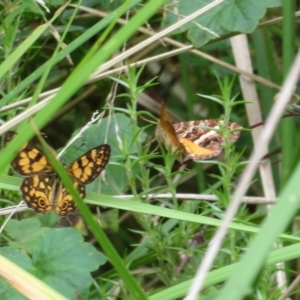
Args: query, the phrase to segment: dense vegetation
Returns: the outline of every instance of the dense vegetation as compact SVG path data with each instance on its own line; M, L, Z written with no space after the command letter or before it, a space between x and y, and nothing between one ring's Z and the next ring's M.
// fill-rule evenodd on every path
M0 29L1 137L10 129L18 132L15 138L1 149L0 174L1 199L0 299L184 299L195 300L200 288L201 299L299 299L300 290L298 286L285 290L298 276L300 243L297 212L300 198L299 182L300 165L299 110L297 99L300 62L295 60L299 36L299 17L290 1L270 0L266 1L226 0L204 11L203 7L214 2L206 0L152 1L101 1L85 0L70 4L60 0L40 2L7 0L0 3L1 18ZM21 199L19 191L23 179L10 169L10 163L24 144L29 141L46 155L70 192L78 208L78 213L60 217L55 213L37 214L24 204L12 210L7 208L17 205ZM170 138L167 125L161 129L166 140L159 141L155 134L159 118L161 103L165 103L173 123L208 119L225 120L218 132L223 138L221 155L208 160L184 161L186 154L179 146L177 151L167 145ZM102 175L86 187L87 195L83 203L62 165L53 160L52 148L59 154L59 160L66 166L91 149L102 144L109 144L112 150L109 163ZM243 127L239 139L231 144L228 122L234 122ZM291 66L295 66L295 73L286 81Z

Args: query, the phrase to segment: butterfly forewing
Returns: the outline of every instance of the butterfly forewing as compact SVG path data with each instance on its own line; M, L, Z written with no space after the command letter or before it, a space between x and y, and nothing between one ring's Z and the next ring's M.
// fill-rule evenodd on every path
M161 141L165 146L166 148L170 147L173 152L177 151L178 150L182 152L183 153L185 153L185 149L182 144L179 140L177 135L172 124L169 116L167 112L164 104L162 104L160 114L160 119L157 126L156 131L156 135L157 139Z
M51 165L45 155L41 152L31 143L26 143L21 149L11 163L11 165L15 171L19 174L23 176L31 176L43 173L50 173L54 171ZM12 131L8 131L4 137L4 144L6 144L18 134Z
M104 145L98 146L87 152L78 159L72 163L67 167L67 171L70 176L76 181L81 184L85 185L90 183L97 178L104 169L109 161L110 155L110 146L105 144Z

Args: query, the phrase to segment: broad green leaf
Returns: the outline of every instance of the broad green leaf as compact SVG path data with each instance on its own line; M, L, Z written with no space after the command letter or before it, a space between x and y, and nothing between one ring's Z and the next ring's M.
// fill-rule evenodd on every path
M24 253L24 251L10 247L6 246L8 247L1 247L0 250L0 254L2 255L16 264L20 267L26 270L29 270L33 268L32 262L30 258L27 254Z
M83 238L78 232L71 228L52 229L40 227L40 222L36 219L32 219L19 221L11 220L6 227L6 232L18 241L13 242L14 247L5 247L0 249L0 253L53 288L69 299L76 299L76 295L86 295L92 282L91 272L97 269L106 262L105 256L94 248L91 244L84 242ZM18 245L21 250L14 248ZM24 254L26 250L28 255ZM32 240L32 244L28 243Z
M31 218L29 219L25 219L21 221L17 220L10 220L5 227L6 232L14 241L10 243L10 246L23 249L29 250L35 243L40 236L50 229L46 227L41 227L41 222L36 218Z
M254 31L258 24L261 18L265 15L267 7L273 7L281 5L277 0L261 1L233 0L225 0L223 3L215 7L194 20L194 21L182 26L180 30L174 31L173 34L186 31L189 39L195 47L199 47L214 39L218 36L221 36L233 32L249 33ZM163 26L168 26L174 24L184 17L189 15L202 8L212 2L209 0L180 0L175 2L170 0L168 10L164 17Z
M89 287L92 282L92 278L90 272L95 270L106 262L105 256L88 243L85 243L81 235L71 228L63 228L59 229L52 229L48 231L40 237L31 253L34 268L33 270L33 274L40 279L54 288L69 299L76 299L76 295L82 295L86 293Z
M141 134L138 141L134 141L136 137L133 136L133 127L130 118L124 114L120 113L116 113L110 118L105 118L100 121L96 124L91 125L87 130L85 130L81 137L74 142L66 151L66 156L69 163L92 148L97 146L101 144L107 143L111 146L112 150L111 156L116 156L121 155L118 142L119 140L126 141L126 145L132 145L129 151L131 155L137 152L137 147L138 143L144 143L146 136L145 134ZM73 136L79 133L76 131ZM106 137L109 139L106 142Z

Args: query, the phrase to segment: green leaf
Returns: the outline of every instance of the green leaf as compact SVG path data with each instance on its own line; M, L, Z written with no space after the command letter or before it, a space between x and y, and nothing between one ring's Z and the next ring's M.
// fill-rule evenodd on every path
M0 250L0 254L2 255L16 264L20 267L26 270L29 270L33 268L33 266L30 257L22 251L21 250L10 247L1 247Z
M47 6L51 6L49 5L56 7L54 6L59 6L64 4L65 3L64 0L46 0L45 3Z
M220 10L220 15L222 27L230 32L235 32L235 31L239 32L248 33L253 32L258 24L259 20L264 16L266 12L266 8L261 1L253 1L237 0L232 1L225 1L225 4L222 10Z
M261 2L264 2L266 7L275 7L282 6L282 2L284 1L281 0L265 0Z
M133 135L133 128L132 123L130 118L124 114L120 113L115 113L112 118L105 118L100 121L96 124L91 125L88 129L84 131L81 138L77 139L67 150L65 155L67 158L68 163L76 159L83 154L92 148L100 145L101 144L106 143L106 137L109 137L107 143L111 146L112 150L111 156L117 156L122 155L118 143L119 140L126 141L127 145L132 145L130 149L128 150L130 154L137 153L138 142L140 143L144 142L146 137L145 135L141 135L140 141L134 141L135 137ZM73 136L79 133L76 131Z
M23 249L30 250L33 246L38 238L50 228L41 227L41 222L36 218L31 218L29 219L25 219L21 221L15 220L10 220L6 226L5 229L6 232L14 241L10 243L10 246Z
M6 227L6 232L17 241L11 244L15 247L5 247L0 249L0 253L9 259L61 293L69 299L76 299L76 295L85 295L88 291L92 281L90 273L98 268L106 262L105 256L94 248L91 244L84 242L83 238L78 232L71 228L52 229L40 227L40 223L37 219L31 218L32 219L19 221L11 220ZM14 249L17 245L23 250ZM25 249L29 256L24 253Z
M110 195L122 195L128 188L128 179L124 165L118 164L109 164L105 170L105 181L102 180L101 176L97 178L94 182L87 186L86 190L89 192L95 192Z
M260 19L265 15L267 7L279 6L278 0L260 1L234 0L225 0L223 3L213 8L191 22L181 27L181 29L173 32L173 34L177 34L181 32L187 31L187 35L189 39L195 47L199 47L214 39L218 36L221 36L233 32L249 33L254 31L257 26ZM163 26L169 26L177 22L184 17L189 15L202 8L212 2L209 0L180 0L176 2L176 8L173 1L170 0L171 5L164 17Z
M84 243L82 236L73 229L69 228L62 228L60 229L52 229L48 231L40 237L31 253L34 268L33 270L33 274L40 279L54 288L69 299L75 299L77 294L82 295L87 293L89 287L92 282L92 278L90 272L95 270L106 262L105 256L88 243Z
M1 294L0 299L3 300L25 300L28 299L16 290L12 288L11 287L9 284L4 281L5 280L0 279L0 292Z

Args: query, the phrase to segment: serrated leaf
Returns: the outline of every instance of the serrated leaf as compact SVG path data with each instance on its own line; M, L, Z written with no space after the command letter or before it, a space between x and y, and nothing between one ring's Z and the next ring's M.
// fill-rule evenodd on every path
M29 219L25 219L20 221L13 219L9 221L5 227L6 232L14 241L11 242L10 245L11 246L28 250L33 246L37 239L49 229L45 227L41 227L41 222L36 218L31 218Z
M48 231L36 242L35 247L32 251L32 260L35 267L41 267L36 272L43 276L43 274L47 276L56 274L60 275L71 272L67 277L71 276L73 278L77 272L82 278L91 272L97 269L100 265L105 263L106 260L104 255L96 250L93 246L88 243L85 243L81 235L71 228L55 228Z
M52 229L48 231L40 237L31 253L34 270L33 274L54 288L69 299L75 299L79 295L84 295L92 282L90 272L98 269L98 267L106 262L105 256L88 243L85 243L81 235L71 228L62 228L58 229Z
M173 32L173 34L177 34L181 32L187 31L187 35L189 39L195 47L199 47L214 39L219 36L232 32L250 33L254 31L257 26L260 19L265 15L267 7L274 7L280 5L279 0L253 1L241 0L224 0L224 2L203 14L197 18L182 27L178 30ZM170 0L167 13L164 16L163 27L172 25L180 20L184 17L189 15L202 8L212 2L209 0L180 0L175 2Z
M249 33L253 32L258 24L259 20L264 16L266 12L266 8L262 2L258 1L233 0L231 1L225 1L226 3L223 8L220 12L220 15L222 27L230 32L236 32Z

